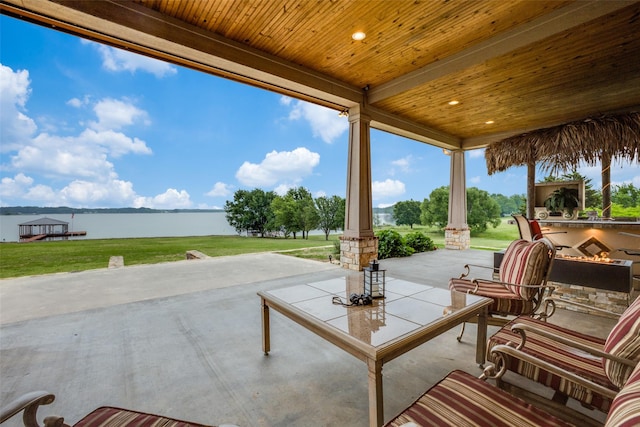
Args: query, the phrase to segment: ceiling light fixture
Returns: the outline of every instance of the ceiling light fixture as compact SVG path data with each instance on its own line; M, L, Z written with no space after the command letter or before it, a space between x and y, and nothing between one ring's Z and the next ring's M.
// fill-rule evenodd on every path
M358 32L354 32L351 37L352 37L353 40L359 41L363 40L366 36L366 34L365 33L361 31L356 31Z
M455 106L453 105L458 105L460 102L456 100L452 100L448 102L448 105Z

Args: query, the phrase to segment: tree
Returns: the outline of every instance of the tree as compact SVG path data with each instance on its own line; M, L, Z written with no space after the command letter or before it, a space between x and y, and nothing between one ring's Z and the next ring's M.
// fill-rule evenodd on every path
M284 234L285 238L288 238L290 234L293 234L295 239L296 234L300 229L297 219L296 212L295 203L292 197L280 196L276 196L272 202L271 208L273 212L276 229L280 229Z
M492 225L495 229L500 223L500 206L490 197L488 192L474 187L467 189L467 222L472 232L479 232L487 230L487 224ZM421 206L421 219L425 225L434 226L444 229L448 222L448 210L449 186L443 186L432 191L429 199L425 199Z
M614 185L611 197L612 203L620 204L623 208L636 207L640 207L640 189L634 187L633 183L627 183L629 184Z
M430 194L429 198L424 200L421 205L421 213L420 217L422 225L435 226L444 230L448 222L448 210L449 190L449 186L443 186L433 190Z
M224 208L226 214L226 218L230 225L235 228L238 233L245 231L251 231L259 233L263 238L266 231L273 230L275 225L273 213L271 209L271 204L276 195L273 191L265 192L260 189L255 189L251 191L243 190L239 190L234 193L234 198L233 202L227 201Z
M479 189L475 187L467 188L467 224L469 225L471 232L482 232L487 230L489 224L496 228L501 222L500 218L501 216L500 207L497 202L490 197L488 192Z
M395 219L397 225L409 225L412 229L414 224L419 224L420 222L421 209L420 208L420 202L411 200L405 201L397 202L393 207L393 215Z
M318 215L311 193L303 187L296 187L288 190L284 196L275 198L272 208L274 212L276 226L285 229L285 235L292 233L295 239L298 231L302 231L303 238L308 237L308 231L316 228L318 224Z
M522 204L526 202L526 195L513 195L508 197L504 195L500 194L491 194L491 198L499 204L501 211L501 216L508 216L519 212Z
M319 218L318 225L325 235L325 239L328 240L331 231L344 228L345 210L346 200L338 196L335 195L329 198L327 197L319 197L315 199L315 203Z

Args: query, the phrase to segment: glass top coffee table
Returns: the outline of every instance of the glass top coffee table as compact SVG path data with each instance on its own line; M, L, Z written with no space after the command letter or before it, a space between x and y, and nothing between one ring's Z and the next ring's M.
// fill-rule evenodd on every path
M373 300L373 305L347 307L331 302L336 295L346 302L351 293L362 294L362 275L355 275L267 291L257 292L261 298L262 316L262 344L265 355L270 351L270 335L269 308L275 310L366 363L368 367L370 426L380 427L384 421L383 407L382 368L384 364L462 323L476 317L478 323L476 353L476 362L481 366L485 361L488 307L492 299L436 288L430 286L387 277L385 289L386 298Z

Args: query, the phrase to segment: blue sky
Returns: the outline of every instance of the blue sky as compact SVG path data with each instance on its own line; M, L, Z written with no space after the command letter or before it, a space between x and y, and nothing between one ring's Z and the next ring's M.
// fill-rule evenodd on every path
M161 209L222 208L236 190L258 188L283 194L290 187L304 186L315 196L345 195L348 134L348 121L333 110L80 39L5 16L0 16L0 202L1 206L142 207ZM449 159L441 149L373 129L371 139L373 206L386 206L402 200L423 200L435 188L449 184ZM488 177L482 149L466 153L467 186L507 195L526 193L526 168L514 168ZM612 183L629 183L640 188L640 168L638 164L612 166ZM600 188L600 166L578 169Z

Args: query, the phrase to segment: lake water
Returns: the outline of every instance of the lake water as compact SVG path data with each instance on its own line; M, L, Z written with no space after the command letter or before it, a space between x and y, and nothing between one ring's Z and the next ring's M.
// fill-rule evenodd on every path
M74 237L69 239L93 239L147 237L171 237L221 235L233 235L237 234L234 228L229 225L225 217L225 212L191 212L187 213L141 213L75 214L73 218L68 214L24 215L0 215L0 241L9 242L19 242L19 224L46 217L69 223L69 231L86 231L87 235L83 237Z
M141 237L175 237L221 235L237 235L235 229L228 224L224 211L218 212L158 213L111 213L107 214L91 213L77 213L72 219L70 214L14 215L0 215L0 242L19 242L19 224L43 218L51 218L69 223L69 231L86 231L86 236L70 237L69 240L78 239L132 238ZM390 214L377 214L379 224L394 224ZM313 230L309 234L322 234L321 230Z

